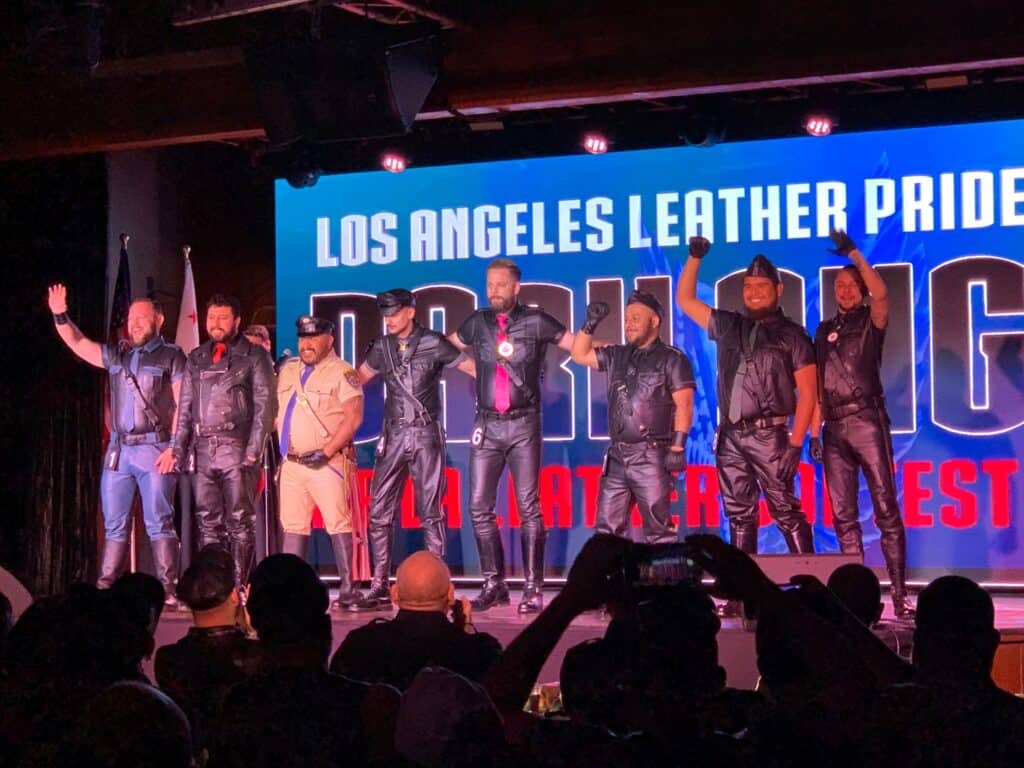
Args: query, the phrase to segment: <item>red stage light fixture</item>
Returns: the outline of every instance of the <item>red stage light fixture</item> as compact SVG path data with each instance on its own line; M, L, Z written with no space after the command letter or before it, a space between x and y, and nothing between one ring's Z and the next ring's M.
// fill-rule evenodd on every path
M582 145L586 152L597 155L606 153L608 149L608 141L603 135L596 133L589 133L584 136Z
M381 166L386 170L393 173L400 173L406 169L407 165L407 161L402 155L395 153L386 153L381 159Z
M807 117L804 126L807 133L812 136L819 137L827 136L831 133L834 126L834 122L832 118L823 114L815 114Z

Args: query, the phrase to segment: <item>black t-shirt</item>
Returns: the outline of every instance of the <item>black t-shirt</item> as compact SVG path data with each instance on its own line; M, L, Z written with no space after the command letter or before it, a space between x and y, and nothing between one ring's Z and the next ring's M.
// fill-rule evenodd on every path
M696 388L690 360L679 350L656 339L648 347L640 349L630 345L614 345L595 349L599 369L608 374L608 395L610 434L613 441L638 442L651 439L668 439L673 431L674 392L687 388Z
M439 418L440 408L439 384L444 368L454 362L461 353L444 335L417 325L405 340L392 335L377 338L371 344L364 361L368 368L384 377L387 388L384 412L385 420L408 419L410 415L415 415L420 409L409 396L410 391L433 419Z
M818 376L823 412L827 418L828 409L854 402L861 402L884 395L880 375L885 329L878 329L870 319L870 307L862 306L822 322L817 329L814 343L818 368Z
M743 384L742 419L747 420L791 415L795 413L796 400L794 372L815 363L814 349L807 330L784 315L781 309L757 321L737 312L713 309L708 326L709 339L717 342L718 364L718 399L722 423L726 422L734 378L742 360L747 353L750 358ZM757 330L752 347L750 341L755 325Z
M538 409L540 402L540 374L548 343L558 343L566 331L565 326L543 310L516 305L508 315L507 336L514 350L508 359L510 403L511 409ZM473 312L463 323L457 333L460 340L469 347L476 364L477 408L485 410L494 410L494 388L495 372L499 357L497 350L498 325L497 314L491 308ZM521 385L516 384L517 377Z

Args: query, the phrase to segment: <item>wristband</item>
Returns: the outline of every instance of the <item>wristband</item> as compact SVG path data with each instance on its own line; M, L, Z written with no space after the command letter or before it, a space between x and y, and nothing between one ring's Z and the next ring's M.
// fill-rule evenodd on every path
M66 311L59 313L54 313L53 318L56 325L61 325L68 324L70 321L69 317Z
M673 437L671 445L674 448L684 449L688 436L688 432L682 431L677 431L673 433Z

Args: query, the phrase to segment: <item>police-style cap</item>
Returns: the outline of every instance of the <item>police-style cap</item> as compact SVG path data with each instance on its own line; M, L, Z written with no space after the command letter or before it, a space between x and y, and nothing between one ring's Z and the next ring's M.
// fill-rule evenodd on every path
M178 598L194 611L203 611L217 607L227 600L235 584L233 559L228 551L217 545L207 545L194 558L179 580L176 592Z
M778 270L767 257L761 254L757 254L752 260L745 273L745 277L762 277L770 279L774 284L779 284L781 280Z
M627 305L639 303L646 306L657 314L659 318L664 319L664 309L662 305L654 295L646 291L640 290L635 290L628 296Z
M410 291L400 288L396 288L378 294L377 299L377 305L382 315L386 317L392 315L402 308L415 306L415 297Z
M334 333L334 325L331 321L313 316L302 315L296 320L297 334L300 337Z

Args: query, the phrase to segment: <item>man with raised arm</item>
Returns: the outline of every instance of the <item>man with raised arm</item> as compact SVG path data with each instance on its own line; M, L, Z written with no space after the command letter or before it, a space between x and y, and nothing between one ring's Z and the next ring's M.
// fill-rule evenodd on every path
M838 313L819 324L814 341L820 399L811 424L811 457L823 464L837 539L842 552L864 555L859 510L859 471L863 471L872 501L882 550L891 584L891 599L897 618L911 619L915 616L906 594L906 536L896 494L890 426L880 375L884 340L888 319L888 300L886 284L844 231L831 231L835 253L848 257L853 262L840 269L833 284Z
M545 528L539 504L538 480L541 451L541 369L549 343L571 352L573 336L557 319L539 309L522 306L519 302L521 270L512 260L497 258L487 268L487 291L490 307L473 312L448 339L459 349L467 352L476 365L477 416L470 449L471 516L485 582L482 591L473 602L473 609L479 612L510 600L505 578L504 553L496 522L495 507L498 483L507 464L513 480L521 523L520 532L525 578L518 613L538 613L543 605Z
M777 269L764 255L756 255L746 270L743 282L744 313L714 309L696 297L698 270L711 245L705 237L692 237L689 242L689 256L678 284L677 304L717 342L719 422L715 450L719 481L732 543L743 552L756 553L758 538L758 499L763 493L770 513L780 528L790 553L813 553L813 532L794 492L794 478L798 470L803 444L817 399L816 370L813 346L805 329L784 315L778 303L784 289Z
M574 339L572 357L575 362L607 373L607 394L611 443L606 454L600 484L595 532L628 537L629 509L634 501L638 504L647 543L669 543L677 540L677 532L671 521L670 496L675 484L673 474L683 472L686 466L685 446L692 420L695 383L690 361L682 352L660 341L659 329L665 317L664 308L654 295L637 289L627 299L624 327L627 344L594 348L593 332L610 310L605 302L593 302L588 305L586 320Z
M179 543L173 520L176 483L171 443L176 424L185 357L180 348L163 340L160 334L164 321L162 306L155 300L145 298L133 299L128 312L128 340L115 344L99 343L87 338L68 316L67 289L63 284L50 285L48 301L59 337L82 361L107 370L110 380L111 431L100 483L105 536L97 586L108 589L127 566L132 507L137 489L140 494L146 531L151 543L156 575L164 587L167 605L175 606Z

